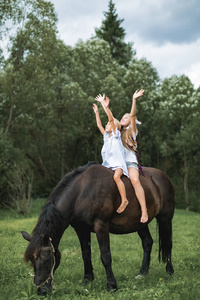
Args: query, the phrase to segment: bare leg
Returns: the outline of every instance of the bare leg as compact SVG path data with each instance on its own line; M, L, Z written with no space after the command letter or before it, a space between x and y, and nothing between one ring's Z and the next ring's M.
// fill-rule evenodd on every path
M114 174L113 178L118 188L121 198L122 203L121 204L117 210L118 213L122 213L125 209L129 202L128 201L126 197L126 191L125 186L121 179L121 177L123 174L123 173L122 169L116 169Z
M145 197L144 191L139 179L139 173L137 169L133 167L129 168L128 167L129 176L132 184L135 190L136 196L140 204L142 213L140 221L142 223L146 223L148 220L148 216Z

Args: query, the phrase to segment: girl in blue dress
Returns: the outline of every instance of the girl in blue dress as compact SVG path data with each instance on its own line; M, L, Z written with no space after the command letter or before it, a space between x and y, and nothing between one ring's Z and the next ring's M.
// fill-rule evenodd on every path
M93 103L93 109L96 116L96 120L97 126L102 134L104 138L104 142L101 153L103 162L102 165L112 170L114 170L114 174L113 178L118 188L121 198L121 204L117 210L118 213L122 213L125 209L129 202L126 197L126 191L125 186L121 178L123 174L129 177L128 172L125 161L125 157L124 148L121 139L121 134L120 132L121 126L118 120L113 118L113 116L109 108L109 100L107 97L105 101L105 95L101 96L100 94L94 99L100 102L106 113L108 117L108 122L104 129L101 122L97 105Z

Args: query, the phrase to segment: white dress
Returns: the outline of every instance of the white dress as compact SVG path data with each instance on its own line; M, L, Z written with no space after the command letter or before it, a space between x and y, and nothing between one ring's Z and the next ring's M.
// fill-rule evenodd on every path
M115 170L118 168L122 169L124 175L128 177L128 172L125 160L125 150L122 143L121 139L121 135L120 131L116 129L116 133L114 134L113 130L112 132L112 136L110 138L110 134L107 132L104 133L104 144L101 151L102 158L103 162L102 165L110 169Z

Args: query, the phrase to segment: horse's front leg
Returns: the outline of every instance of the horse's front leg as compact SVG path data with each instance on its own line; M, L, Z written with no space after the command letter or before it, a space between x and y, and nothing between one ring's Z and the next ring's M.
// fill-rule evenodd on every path
M97 236L98 241L101 255L101 259L106 271L107 279L107 286L108 290L117 290L117 286L115 278L112 269L112 265L111 267L112 262L110 248L109 229L109 224L104 222L100 220L96 220L94 226L94 230Z
M140 274L138 275L144 275L148 273L150 263L150 259L153 242L153 240L150 233L147 225L145 228L137 232L140 237L142 242L143 250L143 258L142 265L140 270Z
M87 228L82 228L84 227L78 228L74 228L78 236L81 246L83 262L84 262L84 278L83 283L87 283L93 281L94 277L93 272L93 268L91 258L91 234L89 229Z

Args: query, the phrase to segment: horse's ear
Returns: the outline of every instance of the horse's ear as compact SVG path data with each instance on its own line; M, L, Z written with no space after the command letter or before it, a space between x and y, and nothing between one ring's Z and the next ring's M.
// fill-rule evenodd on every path
M27 232L23 231L21 231L21 233L24 239L30 242L31 241L31 237Z

